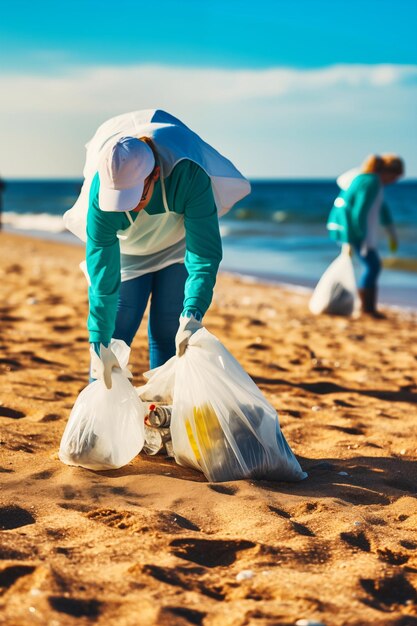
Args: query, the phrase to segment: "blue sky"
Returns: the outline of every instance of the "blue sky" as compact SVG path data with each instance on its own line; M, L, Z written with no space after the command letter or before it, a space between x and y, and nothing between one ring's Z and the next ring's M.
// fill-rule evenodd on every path
M410 175L416 176L417 105L417 2L409 0L387 1L297 0L253 2L232 0L135 2L126 0L111 3L106 0L40 1L17 0L3 4L0 25L0 78L5 96L0 100L0 171L7 176L80 176L83 163L83 146L104 119L123 112L143 108L164 108L175 114L234 161L248 176L333 176L361 160L368 152L393 151L403 154Z

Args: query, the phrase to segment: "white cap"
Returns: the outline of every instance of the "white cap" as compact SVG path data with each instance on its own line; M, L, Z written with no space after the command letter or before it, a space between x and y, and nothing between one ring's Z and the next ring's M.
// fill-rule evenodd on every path
M155 159L152 150L145 142L133 137L122 137L109 149L103 155L100 161L99 168L100 187L99 194L99 208L104 211L131 211L138 205L143 193L145 179L149 176L155 165Z

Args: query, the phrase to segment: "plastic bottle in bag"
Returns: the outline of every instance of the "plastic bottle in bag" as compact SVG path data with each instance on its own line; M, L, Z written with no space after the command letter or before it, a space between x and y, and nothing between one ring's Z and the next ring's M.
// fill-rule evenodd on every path
M145 442L143 450L147 455L155 455L161 452L165 452L168 456L172 456L167 452L170 448L169 444L171 441L171 436L169 428L164 428L150 427L145 424Z
M169 428L171 420L172 406L166 406L151 404L148 408L148 414L146 420L151 426L159 428Z
M173 456L170 428L169 428L171 419L172 407L152 404L148 406L148 413L145 418L145 443L143 449L145 453L152 456L160 453L164 453L168 456Z

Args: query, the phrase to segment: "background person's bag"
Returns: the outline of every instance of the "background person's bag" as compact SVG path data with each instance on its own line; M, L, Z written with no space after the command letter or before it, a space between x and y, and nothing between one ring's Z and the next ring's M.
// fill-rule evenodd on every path
M323 274L318 283L309 302L309 309L313 314L318 315L323 313L333 315L338 315L351 316L355 311L358 304L356 283L355 278L352 260L350 256L348 246L343 246L341 254L333 261Z
M168 383L173 384L173 406L171 420L171 431L174 456L179 464L192 467L203 472L209 481L218 482L252 477L273 480L297 481L306 477L280 430L277 413L236 360L218 340L203 327L191 337L185 354L181 357L173 357L163 366L147 374L149 382L137 391L143 397L148 397L150 390L157 394L159 386L167 395Z
M110 346L118 359L122 369L112 371L112 387L109 391L102 380L96 380L81 391L72 410L62 438L58 457L66 464L80 466L94 470L116 469L130 462L140 451L144 444L144 409L135 389L129 380L127 366L131 349L122 340L112 340Z

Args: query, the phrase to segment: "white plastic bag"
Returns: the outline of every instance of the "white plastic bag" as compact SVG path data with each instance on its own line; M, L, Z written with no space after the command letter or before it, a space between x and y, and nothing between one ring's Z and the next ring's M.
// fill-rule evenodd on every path
M192 467L203 472L209 481L218 482L252 477L273 480L297 481L306 477L280 430L277 413L236 360L218 340L203 327L192 336L186 351L182 357L173 357L165 365L150 373L149 383L138 390L141 396L148 395L150 390L157 390L158 384L166 390L170 381L174 381L171 431L174 456L179 464Z
M339 315L350 316L355 312L358 306L357 291L355 278L352 260L349 253L349 248L344 246L341 253L324 272L317 285L309 302L309 308L312 313L316 315L324 313L332 315Z
M144 408L135 389L129 380L127 366L131 349L122 340L112 340L111 347L117 357L122 369L112 371L112 387L109 391L102 380L96 380L81 391L72 410L60 444L59 457L65 464L80 466L94 470L116 469L130 462L140 451L144 444Z
M172 405L175 381L175 376L177 361L177 357L171 357L164 365L144 373L143 376L148 382L143 386L136 389L142 401L161 403L167 405Z

